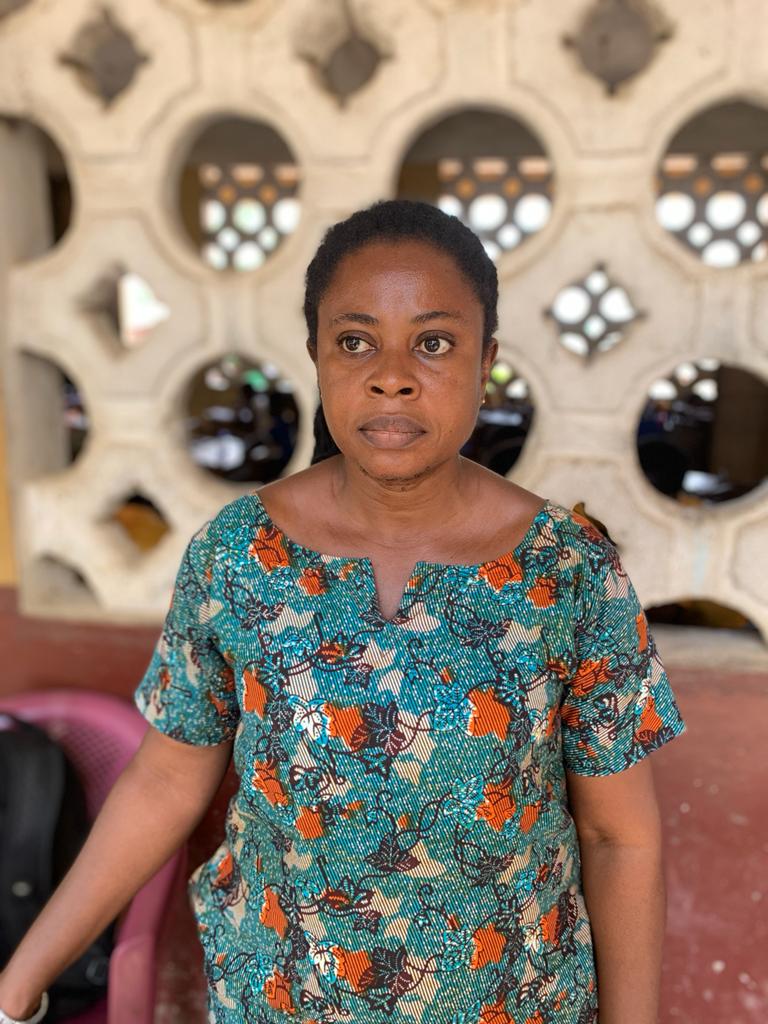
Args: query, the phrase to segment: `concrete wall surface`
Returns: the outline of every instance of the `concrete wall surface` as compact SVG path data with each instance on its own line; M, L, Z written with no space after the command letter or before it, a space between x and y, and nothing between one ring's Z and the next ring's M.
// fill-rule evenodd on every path
M669 141L687 121L712 105L740 100L768 108L768 14L764 0L665 0L641 5L656 33L646 66L611 93L562 39L577 35L594 0L449 0L278 0L220 3L191 0L114 0L107 13L95 0L36 0L0 6L0 117L0 157L0 288L10 496L20 602L24 612L140 624L161 618L182 549L195 528L241 491L193 465L180 428L182 394L197 369L230 350L273 361L293 381L301 414L300 439L288 472L308 464L316 380L303 346L302 275L327 226L357 208L394 193L403 156L417 137L442 118L472 107L507 113L530 128L553 161L556 188L551 219L535 237L499 258L501 339L504 352L531 386L539 412L513 476L522 484L569 506L586 498L591 512L609 524L644 605L705 597L740 610L768 637L768 488L764 485L720 507L687 507L662 496L645 479L638 464L634 434L650 385L684 359L715 358L765 377L768 365L768 262L751 262L725 269L706 265L661 227L655 215L655 174ZM205 265L184 233L178 211L178 177L190 146L206 127L231 116L256 119L279 132L301 168L301 223L273 256L253 272L225 275ZM590 362L564 349L543 313L560 290L599 264L626 287L636 308L645 312L620 343ZM123 349L83 301L116 264L143 276L171 314L141 347ZM61 242L46 251L44 219L17 213L41 208L43 186L21 131L28 122L45 130L64 154L74 193L74 220ZM53 364L75 379L87 403L92 428L84 451L72 466L62 465L57 429L43 402ZM341 102L315 70L349 34L348 11L381 60L375 73ZM113 508L133 489L154 501L172 529L157 547L140 558L108 518ZM93 87L100 50L81 33L98 24L129 57L129 81L112 97Z

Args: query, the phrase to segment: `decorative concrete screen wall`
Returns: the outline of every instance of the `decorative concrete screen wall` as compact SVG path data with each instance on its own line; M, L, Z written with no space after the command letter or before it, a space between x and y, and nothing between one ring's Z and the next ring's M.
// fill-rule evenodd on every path
M292 382L300 417L298 443L286 473L309 463L316 392L301 312L303 273L328 224L379 198L396 195L404 157L434 126L467 110L506 116L539 142L551 165L545 185L535 162L526 164L541 195L491 240L500 275L500 338L504 355L527 382L536 403L536 420L513 475L522 484L567 505L586 500L589 511L608 524L646 605L700 596L736 608L768 635L768 490L764 484L721 506L687 507L658 494L639 470L636 425L651 385L684 360L717 359L768 378L768 263L761 240L768 217L768 165L750 164L755 202L736 243L708 249L713 232L729 224L727 204L688 236L684 199L656 207L676 168L659 169L672 138L699 113L726 103L768 109L768 15L764 0L275 0L0 0L0 317L21 606L25 612L121 621L156 621L165 611L175 568L187 539L219 506L251 487L223 482L191 461L182 426L183 395L200 369L229 353L268 361ZM246 121L258 125L258 140L285 164L268 183L275 204L269 225L252 202L226 221L217 203L220 170L207 168L200 187L213 189L199 246L192 242L179 207L187 161L211 132ZM141 346L124 345L109 314L117 275L134 274L151 288L161 315ZM55 142L70 174L74 213L66 235L52 248L38 130ZM170 526L161 543L140 557L109 515L132 491L150 498ZM91 419L87 443L74 463L66 459L52 367L76 381ZM494 225L493 200L478 208L478 224ZM451 209L462 201L459 187L445 201Z

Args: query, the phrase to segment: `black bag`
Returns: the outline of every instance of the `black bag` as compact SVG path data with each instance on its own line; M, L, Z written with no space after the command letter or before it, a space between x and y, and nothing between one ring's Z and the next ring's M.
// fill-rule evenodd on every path
M76 857L89 831L84 792L77 774L60 746L41 729L18 718L0 713L0 970L4 967L16 947ZM105 996L114 927L113 923L91 945L81 958L68 968L49 989L50 1008L45 1020L55 1021L75 1015Z

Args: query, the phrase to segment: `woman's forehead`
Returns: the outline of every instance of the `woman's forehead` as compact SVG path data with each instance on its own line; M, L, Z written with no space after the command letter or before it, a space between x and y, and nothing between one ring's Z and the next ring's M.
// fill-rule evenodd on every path
M344 256L338 265L321 300L324 305L331 306L349 299L367 296L372 300L389 296L395 291L416 301L436 300L442 296L443 301L441 308L450 300L450 308L470 304L480 305L472 287L461 271L452 255L427 242L409 239L401 241L388 242L378 241L370 243Z

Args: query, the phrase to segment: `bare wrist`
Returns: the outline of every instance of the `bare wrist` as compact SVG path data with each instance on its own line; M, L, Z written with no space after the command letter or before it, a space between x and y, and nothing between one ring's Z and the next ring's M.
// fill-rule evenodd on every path
M12 988L5 983L5 979L0 976L0 1009L8 1016L17 1020L24 1020L34 1015L41 1003L41 994L18 988Z

